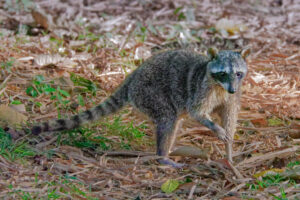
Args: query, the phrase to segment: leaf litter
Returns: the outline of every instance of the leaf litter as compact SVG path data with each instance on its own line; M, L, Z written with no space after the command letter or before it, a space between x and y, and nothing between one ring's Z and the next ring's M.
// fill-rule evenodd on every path
M7 1L0 3L1 22L0 26L1 38L0 58L1 66L0 81L0 106L6 109L3 120L12 115L22 116L22 121L32 122L48 120L60 114L65 116L75 111L64 109L58 110L46 94L42 94L32 101L25 91L32 82L34 75L42 74L45 78L45 83L54 88L64 88L71 94L68 100L75 104L79 94L86 104L74 105L77 112L102 101L124 80L125 76L133 70L144 60L151 55L153 48L160 49L184 47L193 49L202 53L209 47L236 49L251 45L252 53L248 59L249 73L243 87L242 106L234 147L234 165L228 163L224 157L225 153L223 144L214 137L211 132L185 116L178 132L176 161L188 164L183 170L158 165L155 161L154 144L133 145L133 149L123 152L117 146L110 150L89 149L66 145L57 146L56 140L67 136L54 134L44 134L37 138L17 132L13 135L14 142L22 141L27 142L35 152L39 152L34 156L24 157L22 162L11 160L0 153L0 198L19 199L21 194L27 194L36 199L45 198L49 191L64 199L163 199L238 199L242 198L265 199L273 198L271 194L279 196L283 187L287 198L299 198L299 166L287 171L286 165L278 164L299 161L300 103L299 57L300 33L300 8L296 1L275 1L271 0L258 2L228 1L199 1L187 2L182 0L170 1L123 1L119 0L107 1L59 1L39 0L30 5ZM283 181L275 188L270 187L252 191L247 184L256 182L257 178L271 172L279 172L298 181L294 187ZM62 85L60 81L50 82L58 77L68 80L72 73L94 82L99 88L95 94L79 91L89 91L79 85L73 84ZM144 117L138 115L130 108L126 108L127 113L122 115L122 122L137 125L145 121ZM26 107L26 113L11 108L7 106L13 102L19 102ZM98 135L104 134L112 141L122 141L118 136L108 135L99 127ZM13 117L13 121L1 126L9 133L13 132L5 128L18 121L18 117ZM144 133L154 142L154 137L151 128L147 128ZM176 45L169 47L170 42ZM113 116L108 121L113 122Z

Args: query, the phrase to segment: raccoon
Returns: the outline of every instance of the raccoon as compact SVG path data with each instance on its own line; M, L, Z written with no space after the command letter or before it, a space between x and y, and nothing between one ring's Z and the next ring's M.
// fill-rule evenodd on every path
M130 104L150 117L156 126L156 135L157 155L161 156L160 163L170 165L174 167L181 167L182 165L171 160L168 156L177 135L174 130L178 116L183 112L187 111L190 115L200 123L212 130L218 138L225 142L228 160L232 161L232 143L236 125L238 111L239 107L242 81L247 73L247 66L244 58L249 54L249 48L238 52L225 50L219 52L214 49L210 49L207 56L201 55L191 51L185 50L175 50L167 51L157 54L146 60L143 64L127 77L115 92L102 103L77 115L73 116L68 119L61 119L45 122L32 128L32 133L36 134L49 131L59 131L73 129L87 122L96 120L100 118L115 112L121 108L126 104ZM222 123L220 125L212 121L210 114L217 111L220 114Z

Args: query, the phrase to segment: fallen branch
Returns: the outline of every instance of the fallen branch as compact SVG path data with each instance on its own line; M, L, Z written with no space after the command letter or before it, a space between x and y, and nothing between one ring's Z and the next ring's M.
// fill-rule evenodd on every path
M296 146L282 150L274 152L271 152L260 156L256 156L249 159L243 161L236 165L236 166L239 170L243 170L251 168L256 167L263 164L267 161L273 159L277 157L280 158L285 158L296 152L300 148L299 146Z

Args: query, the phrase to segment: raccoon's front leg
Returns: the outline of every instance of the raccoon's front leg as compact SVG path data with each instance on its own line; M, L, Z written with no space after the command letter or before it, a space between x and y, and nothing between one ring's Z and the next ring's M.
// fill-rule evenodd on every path
M237 104L230 103L232 104L227 103L223 108L221 113L222 125L224 128L226 132L230 137L230 140L226 142L225 141L226 155L228 160L232 162L232 152L233 152L232 148L234 136L236 129L237 120L238 114L239 105L236 103Z
M201 115L195 111L192 111L191 114L192 117L200 123L208 128L214 132L218 138L226 143L232 140L230 135L228 134L227 134L226 130L216 123L209 119L209 117L205 115Z

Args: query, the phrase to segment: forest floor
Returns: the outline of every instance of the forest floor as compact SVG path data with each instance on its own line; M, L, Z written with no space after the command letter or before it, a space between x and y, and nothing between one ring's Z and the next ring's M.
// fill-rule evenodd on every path
M150 0L107 0L103 1L57 0L17 1L0 1L0 199L7 199L157 199L300 199L300 3L292 0L243 1L233 0L220 1ZM224 144L209 131L188 117L181 118L173 159L187 165L180 170L157 164L155 153L155 139L152 122L128 106L116 114L78 129L61 133L44 133L36 137L28 131L31 124L46 121L53 118L70 116L98 104L111 94L126 76L156 51L162 51L175 46L192 49L202 54L211 46L221 49L239 49L251 46L252 52L247 60L249 71L244 83L237 130L234 145L234 163L229 163L225 158Z

